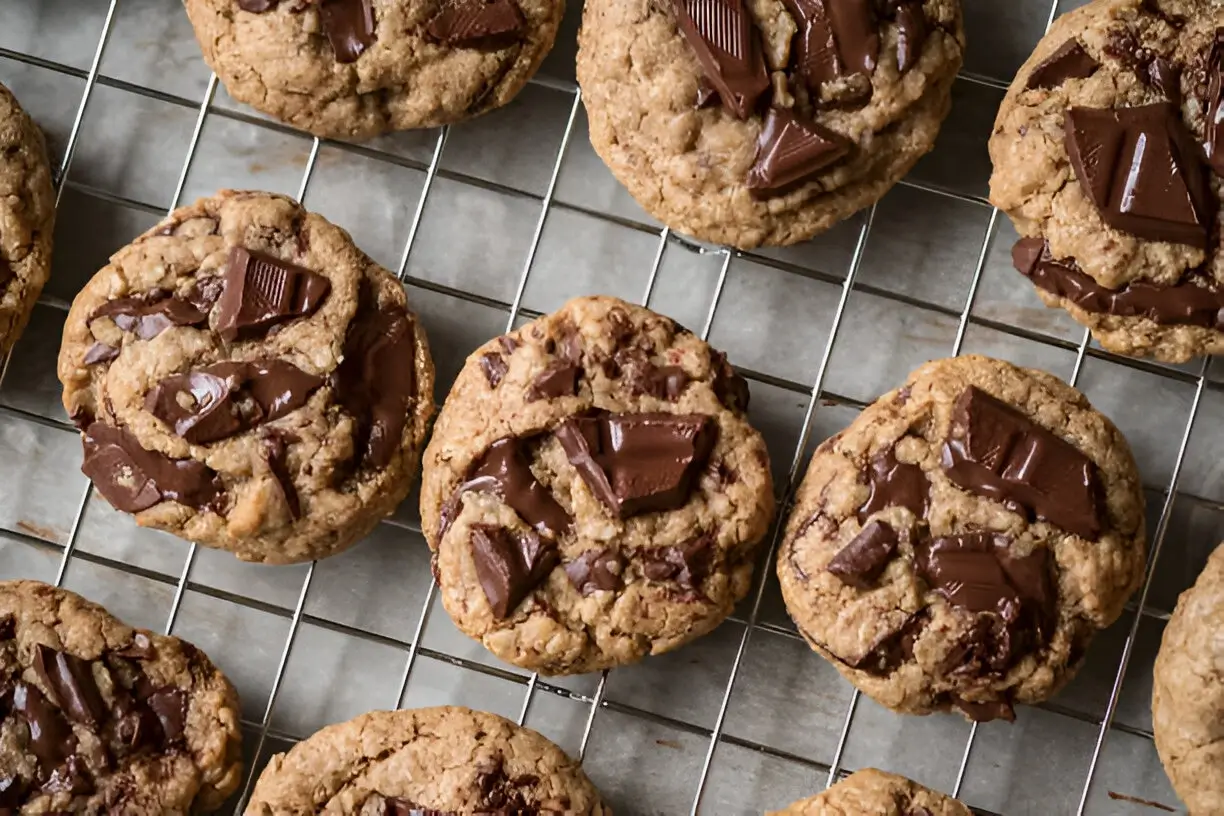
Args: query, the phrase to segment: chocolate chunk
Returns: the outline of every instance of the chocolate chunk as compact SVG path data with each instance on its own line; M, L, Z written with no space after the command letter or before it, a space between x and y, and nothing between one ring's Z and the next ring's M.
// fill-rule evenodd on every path
M102 305L90 315L89 322L101 317L110 317L120 330L136 333L141 339L150 340L173 326L196 326L206 323L208 315L190 303L159 290L142 295L115 299Z
M1155 56L1147 65L1147 82L1159 90L1173 105L1181 106L1180 71L1163 56Z
M515 0L455 0L443 8L426 26L427 33L436 40L463 47L481 46L486 47L502 47L522 39L526 26L525 19Z
M495 617L505 619L549 573L557 564L559 557L554 543L544 541L533 531L514 532L503 528L484 525L474 525L471 530L471 547L477 575Z
M1040 238L1023 238L1012 248L1015 267L1038 287L1055 295L1066 298L1085 311L1129 317L1143 317L1162 325L1191 325L1224 330L1224 294L1211 288L1211 279L1203 273L1193 273L1181 282L1173 285L1161 286L1141 282L1131 283L1118 290L1107 289L1079 269L1074 260L1056 260L1051 256L1047 243ZM1201 285L1194 280L1201 280L1207 285Z
M713 536L707 533L683 545L663 547L645 551L642 556L643 560L642 571L647 578L653 581L672 581L689 590L698 591L704 578L708 575L712 556Z
M1206 249L1217 202L1213 196L1199 148L1183 122L1178 108L1169 102L1138 107L1115 109L1070 108L1065 119L1065 144L1077 178L1107 225L1147 240L1178 243Z
M971 386L958 399L954 405L948 437L943 448L942 465L951 481L966 490L993 500L1020 505L1044 520L1091 541L1096 540L1102 528L1104 512L1101 487L1096 465L1076 448L1009 405Z
M875 457L870 464L870 470L866 475L870 490L869 498L860 508L857 515L861 524L873 513L894 506L906 508L918 518L924 518L929 504L929 481L920 466L899 462L896 458L894 448L890 448Z
M254 13L263 13L273 9L279 4L280 0L237 0L238 7L243 10ZM173 230L171 226L171 232L166 234L172 234Z
M558 360L549 364L541 373L536 376L528 390L527 397L528 401L534 401L547 398L556 399L565 396L573 396L576 392L581 370L576 366L566 361Z
M565 571L570 581L585 596L590 595L597 591L615 591L621 588L622 582L623 559L613 550L605 548L598 550L587 550L576 559L565 565Z
M1224 28L1217 28L1213 42L1206 55L1206 93L1204 118L1205 122L1206 150L1207 161L1218 176L1224 176L1224 113L1221 109L1224 104Z
M887 523L877 520L871 522L830 560L826 568L845 584L862 589L871 588L894 555L898 544L897 532Z
M714 376L713 389L720 402L729 410L740 412L747 412L750 401L750 391L746 380L734 370L727 360L726 356L720 352L714 351L711 355L711 367Z
M1078 40L1073 38L1068 40L1053 53L1034 68L1025 87L1029 90L1038 89L1051 89L1061 86L1067 79L1080 79L1090 77L1099 69L1100 63L1090 56Z
M764 196L783 193L808 180L815 174L844 158L850 151L851 143L845 138L811 120L802 119L791 111L771 106L759 137L755 161L747 176L746 185L754 194Z
M396 305L374 311L373 293L366 292L361 296L365 304L349 327L345 342L344 358L336 372L337 395L342 407L358 420L360 433L355 441L355 450L362 451L362 463L377 468L386 467L400 447L405 426L416 398L416 345L414 324L404 308Z
M50 690L59 706L75 721L96 730L106 718L107 710L93 675L90 663L65 652L56 650L43 644L37 644L33 669L45 686Z
M288 444L284 434L274 433L262 439L261 445L266 461L285 502L290 517L296 521L301 518L300 498L288 467Z
M1021 600L1004 571L996 552L1007 552L1011 542L1007 537L985 532L937 538L916 546L916 566L920 575L931 584L932 589L954 605L972 612L996 612L1008 605L1019 608ZM1035 551L1048 554L1046 549Z
M8 283L15 278L15 274L12 269L8 261L2 256L0 256L0 294L2 294Z
M28 727L30 740L29 747L37 759L42 770L47 773L62 764L76 750L77 740L69 724L57 708L48 701L37 687L19 680L12 689L12 706Z
M202 463L192 460L174 460L160 453L143 449L137 439L125 430L96 421L86 429L83 441L84 455L82 470L94 483L99 492L117 509L123 512L138 513L168 499L198 509L216 509L223 496L221 483L216 473Z
M744 0L675 0L676 13L681 31L697 57L706 78L716 91L725 109L739 119L747 119L755 110L758 102L770 87L770 81L766 68L759 36Z
M1015 714L1013 706L1007 701L978 702L970 701L960 698L953 698L952 705L976 722L983 723L1001 719L1010 722L1014 722Z
M145 660L151 660L156 658L157 652L152 640L145 632L134 632L132 642L127 646L112 652L112 654L125 658Z
M896 53L899 73L905 74L915 66L919 60L930 31L921 0L903 0L895 5L895 22L897 26L897 38Z
M721 102L717 91L703 74L699 79L695 107L699 109L718 106Z
M594 416L567 419L555 432L571 463L595 496L619 518L627 518L641 513L676 509L687 502L697 474L703 470L717 439L717 423L708 416L653 413L629 414L600 413Z
M862 657L850 664L854 668L876 676L887 676L903 663L913 658L913 646L930 621L930 612L925 608L909 615L900 627L879 637Z
M880 44L877 26L873 11L873 0L826 0L843 65L847 74L861 73L870 74L875 70Z
M681 366L664 366L654 368L648 379L646 392L658 398L673 401L679 398L687 387L691 379Z
M117 348L101 342L95 342L87 351L83 360L84 365L93 365L99 363L112 361L119 356L120 350Z
M793 71L795 76L803 81L811 91L818 94L820 85L845 75L842 58L838 50L830 11L826 0L785 0L785 4L798 27L794 43Z
M68 756L63 765L54 769L45 783L41 787L42 791L48 793L65 793L77 795L88 794L94 792L94 784L84 759L76 754Z
M496 388L501 382L508 370L508 366L502 355L495 352L491 352L482 355L479 359L479 363L490 388Z
M24 804L27 790L25 785L19 777L0 772L0 809L0 816L17 816L19 807Z
M337 63L352 63L376 41L374 16L371 0L319 0L320 18L323 30L331 46Z
M461 496L467 492L490 492L497 495L529 524L542 534L556 538L571 529L573 519L556 501L546 487L538 482L531 470L520 440L513 438L503 438L493 443L481 458L475 462L467 480L459 486L443 507L441 513L439 539L444 535L459 511Z
M612 372L623 379L635 396L649 395L659 399L676 400L687 387L691 379L681 366L657 366L644 349L622 349L615 354Z
M10 640L14 638L16 634L16 618L12 615L8 615L0 618L0 641Z
M147 697L145 702L152 711L160 724L165 744L175 744L183 737L188 708L188 700L185 692L181 689L168 687L159 689Z
M263 253L253 252L241 247L233 247L230 252L224 276L224 287L219 297L215 328L227 341L257 338L274 326L292 319L309 315L318 309L330 290L330 281L324 276ZM325 18L327 6L336 4L334 0L323 5Z

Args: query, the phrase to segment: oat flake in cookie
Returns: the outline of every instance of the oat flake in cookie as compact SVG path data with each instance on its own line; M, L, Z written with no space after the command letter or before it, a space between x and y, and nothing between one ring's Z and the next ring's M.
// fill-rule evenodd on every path
M83 433L84 471L111 505L145 524L259 563L291 563L332 555L357 542L402 501L411 487L432 408L433 369L425 335L395 278L356 248L347 233L287 198L266 193L226 191L182 209L114 255L77 296L67 319L58 364L65 408Z
M284 754L273 756L256 783L245 816L295 816L302 813L371 816L493 814L571 814L575 816L610 816L611 811L600 803L599 795L578 764L544 737L496 715L454 706L393 711L377 711L322 729Z
M315 135L336 138L367 139L389 131L431 127L461 121L506 105L523 87L552 47L565 7L564 0L184 0L205 59L235 99Z
M990 199L1009 214L1022 237L1012 250L1015 267L1032 282L1044 303L1065 308L1108 350L1174 362L1224 351L1224 264L1217 221L1224 157L1221 106L1224 102L1224 7L1209 0L1096 0L1059 18L1018 74L998 114L989 147L994 165Z
M1074 675L1095 632L1113 623L1142 577L1145 555L1143 496L1135 462L1122 434L1079 393L1051 375L983 357L968 356L929 363L911 374L904 387L880 397L845 430L818 446L796 499L776 565L787 607L804 637L854 685L883 705L903 713L923 714L952 709L978 721L1014 718L1013 704L1045 701Z
M882 197L932 146L950 106L950 91L965 49L959 0L589 0L585 5L577 72L589 118L592 145L616 177L650 214L679 231L700 239L745 248L803 242Z
M926 788L904 777L875 769L864 769L852 774L821 793L793 804L783 810L771 812L768 816L898 816L971 816L971 811L961 803L949 797Z
M176 815L215 811L236 788L242 776L239 702L232 686L203 653L185 641L127 627L102 608L70 592L34 581L0 582L0 813L105 813L117 816Z
M7 88L0 84L0 361L4 358L22 333L50 272L55 210L55 199L44 141L40 131Z
M748 387L722 355L668 318L607 296L575 299L556 312L486 344L469 357L441 411L425 459L421 501L422 528L432 550L443 603L458 627L506 661L549 674L580 673L625 664L675 648L715 628L749 590L756 547L773 516L774 504L768 456L763 440L747 421Z

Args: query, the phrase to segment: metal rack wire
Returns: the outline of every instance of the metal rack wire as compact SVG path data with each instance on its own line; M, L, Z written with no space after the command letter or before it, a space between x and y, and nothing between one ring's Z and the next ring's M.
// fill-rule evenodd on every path
M958 324L951 354L960 354L968 329L975 325L1076 352L1070 384L1078 382L1086 357L1097 357L1195 385L1170 478L1162 490L1163 503L1152 541L1142 590L1127 612L1130 624L1103 717L1095 717L1049 705L1049 709L1090 723L1099 729L1075 813L1085 811L1108 737L1116 730L1150 739L1152 734L1114 722L1142 618L1168 616L1145 605L1171 517L1189 441L1205 390L1222 387L1208 379L1206 361L1196 375L1109 355L1091 346L1087 330L1076 345L972 314L1000 215L983 199L907 180L904 184L991 210L963 307L958 311L874 289L856 281L876 218L874 206L863 219L845 276L824 275L841 290L814 381L799 383L741 368L745 376L806 396L806 409L786 477L779 487L784 517L798 482L815 415L824 404L862 408L861 402L827 391L825 381L852 291L867 291L957 318ZM585 756L599 711L614 711L674 725L706 738L707 746L699 777L694 780L691 813L699 812L719 744L733 745L773 755L808 767L831 784L846 772L842 764L861 695L855 690L847 709L833 761L828 765L724 732L728 711L752 636L760 630L797 639L796 633L760 620L769 569L759 569L749 609L712 728L702 728L606 698L608 674L604 672L592 694L577 693L533 675L527 678L426 647L423 642L436 592L431 582L410 639L404 641L309 614L305 610L315 573L315 563L307 569L292 610L192 582L197 546L191 545L174 586L174 596L163 630L172 631L188 590L289 618L290 622L261 720L243 723L257 736L248 757L259 758L269 737L292 740L304 736L276 732L272 727L273 715L300 627L305 623L400 648L407 656L393 705L400 705L420 655L425 654L475 672L493 675L526 686L518 719L522 724L538 692L583 702L588 708L578 755ZM416 167L426 173L397 269L401 282L505 310L507 331L522 317L536 314L524 307L523 298L551 211L562 167L581 107L581 91L572 84L540 77L533 81L572 96L568 116L512 300L508 303L408 275L409 262L449 134L448 127L439 130L428 164L422 167L370 148L314 139L298 188L298 199L305 199L322 145ZM286 127L213 105L219 80L213 74L199 103L103 75L99 69L111 35L120 0L110 0L90 67L85 71L1 47L0 56L86 80L55 181L57 205L67 187L146 212L162 214L163 209L72 182L71 173L87 106L98 84L197 109L196 121L168 209L179 206L208 118L227 117L293 133ZM94 562L155 581L168 582L167 576L94 553L76 551L79 533L93 490L88 483L76 508L71 530L60 554L55 583L60 585L73 558ZM701 336L710 334L735 252L692 247L663 228L657 231L658 243L641 303L650 301L666 248L672 244L721 255L721 264ZM0 405L0 419L35 423L75 434L73 426L10 405ZM976 723L969 731L951 794L960 795L978 732ZM252 761L235 813L240 812L253 784L256 767ZM963 73L960 81L1005 88L1000 80ZM17 529L3 532L38 547L55 546ZM781 535L781 525L771 535L765 564L771 563ZM785 262L753 256L754 261L797 272ZM0 387L8 373L10 358L0 366ZM615 216L582 209L586 214L613 221ZM1047 24L1054 19L1060 2L1053 0ZM46 305L63 309L67 304L46 298Z

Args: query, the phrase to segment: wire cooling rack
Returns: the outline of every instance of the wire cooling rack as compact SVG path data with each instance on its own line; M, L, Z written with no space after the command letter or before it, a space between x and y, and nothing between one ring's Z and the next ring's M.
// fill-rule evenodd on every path
M1010 77L1054 16L1077 2L965 0L971 50L939 149L881 203L804 248L746 254L693 244L650 220L616 186L590 151L572 61L579 8L571 7L561 42L541 75L509 109L475 123L353 145L309 139L234 104L204 68L175 0L0 0L0 75L50 135L59 210L55 272L26 335L0 370L0 578L35 577L78 590L134 623L193 639L220 663L242 693L248 774L231 807L237 814L266 758L323 725L374 708L454 702L497 711L545 733L578 757L620 813L750 813L782 806L869 764L897 771L966 800L982 813L1149 813L1178 805L1155 756L1147 708L1152 657L1177 592L1188 586L1224 527L1216 417L1224 418L1224 396L1213 365L1165 366L1109 356L1062 313L1045 311L1008 264L1012 227L985 200L985 138ZM545 679L499 663L460 635L439 610L413 499L359 548L330 560L291 569L250 566L136 526L104 505L78 473L79 443L59 404L53 368L59 328L71 297L112 251L182 202L223 185L278 189L329 215L400 276L432 336L443 395L467 350L578 293L607 290L672 314L727 351L753 385L753 419L769 440L784 508L814 446L925 359L973 350L1052 370L1083 390L1123 428L1138 453L1149 499L1151 552L1143 588L1118 624L1100 636L1079 679L1047 705L1021 709L1017 724L970 725L953 716L898 718L858 694L806 648L782 609L771 565L781 527L771 533L751 596L718 632L677 653L592 678Z

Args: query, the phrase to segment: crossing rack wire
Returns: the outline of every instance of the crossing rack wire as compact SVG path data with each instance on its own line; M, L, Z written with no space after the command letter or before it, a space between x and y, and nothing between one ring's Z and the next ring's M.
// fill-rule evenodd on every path
M231 807L238 814L264 761L320 726L374 708L455 702L497 711L542 731L580 758L619 813L750 813L784 805L868 764L895 770L963 798L982 813L1148 813L1178 805L1154 754L1147 703L1153 654L1176 593L1190 583L1224 524L1212 426L1224 407L1217 371L1206 362L1174 368L1108 355L1062 314L1044 310L1007 264L1012 228L985 200L985 138L1009 78L1053 17L1074 4L965 0L972 46L938 150L884 201L805 248L747 254L693 244L656 224L626 201L587 146L581 94L571 76L576 5L552 60L515 105L480 122L358 146L309 138L233 104L203 67L175 0L0 0L0 75L47 130L54 159L59 218L56 271L26 336L0 370L0 578L37 577L81 591L135 623L193 639L219 661L243 694L246 755L254 760ZM1021 710L1017 724L970 725L953 716L902 719L862 698L804 645L782 610L771 567L780 532L771 532L751 595L719 631L683 651L597 677L546 679L500 664L455 631L438 606L412 501L354 552L300 568L258 568L135 526L100 502L80 475L76 433L58 405L53 373L57 334L70 299L106 255L192 195L209 193L219 182L287 191L354 232L360 244L397 272L432 336L444 393L466 350L584 291L612 291L676 316L728 351L753 386L753 419L769 440L784 509L813 447L923 360L972 350L1050 369L1082 389L1123 427L1139 455L1150 504L1150 557L1143 588L1118 624L1099 638L1080 677L1051 703ZM146 137L169 117L179 123L175 137ZM487 230L493 249L469 254ZM547 119L547 139L531 127Z

